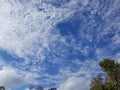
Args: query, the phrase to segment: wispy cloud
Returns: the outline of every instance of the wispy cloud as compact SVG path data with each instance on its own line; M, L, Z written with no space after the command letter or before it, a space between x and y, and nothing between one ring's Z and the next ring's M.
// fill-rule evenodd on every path
M0 15L0 49L5 51L15 58L15 60L9 61L12 63L9 63L1 65L0 75L2 75L1 84L10 85L9 87L15 84L19 85L22 83L30 82L29 78L33 78L32 81L37 80L34 78L39 78L39 82L45 84L49 84L49 81L56 86L61 90L62 88L65 90L73 90L75 86L78 89L83 88L83 90L86 90L90 79L94 73L98 73L100 67L96 67L99 61L97 60L101 60L105 57L110 57L119 58L119 46L120 42L119 37L120 39L119 16L119 8L120 2L119 0L113 1L108 1L104 2L96 0L97 1L91 0L58 0L57 2L54 0L0 0L0 10L1 8ZM0 60L1 63L6 60ZM10 81L14 81L11 84ZM78 84L82 86L80 88ZM53 70L50 72L51 68ZM61 27L57 26L61 25ZM68 83L73 82L75 83Z

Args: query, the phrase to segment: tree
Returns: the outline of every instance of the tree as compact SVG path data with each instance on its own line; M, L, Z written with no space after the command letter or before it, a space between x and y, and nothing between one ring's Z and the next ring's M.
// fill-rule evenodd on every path
M115 90L120 90L120 84L119 86L120 82L120 63L117 62L117 61L107 58L105 59L99 63L99 64L102 69L107 75L108 78L106 82L107 86L109 84L111 88L113 88Z
M103 60L99 63L99 64L102 70L106 75L104 78L101 78L99 75L97 78L93 78L92 82L91 80L91 85L90 90L120 90L120 63L117 62L117 61L107 58ZM100 89L98 89L99 86Z
M91 80L91 85L89 86L91 86L90 90L104 90L103 79L100 74L95 78L93 78L92 82Z

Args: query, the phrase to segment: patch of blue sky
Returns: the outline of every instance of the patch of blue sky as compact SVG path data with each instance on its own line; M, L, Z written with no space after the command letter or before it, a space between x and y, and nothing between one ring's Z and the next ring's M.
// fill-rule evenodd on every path
M13 55L8 52L4 50L0 50L0 57L4 58L2 59L6 61L4 62L10 63L15 61L19 62L17 61L23 61L25 59L21 58L17 57L18 56Z
M46 59L44 63L45 71L45 72L49 74L50 75L54 75L58 74L59 70L59 65L48 61Z
M57 24L57 27L60 31L61 35L65 36L66 35L72 35L77 38L78 36L78 32L80 28L81 21L79 19L75 19L74 21L74 17L72 21L72 19L73 18L69 19L68 21L64 21L60 23Z
M70 2L72 0L46 0L43 2L48 3L58 8L61 7L66 4Z

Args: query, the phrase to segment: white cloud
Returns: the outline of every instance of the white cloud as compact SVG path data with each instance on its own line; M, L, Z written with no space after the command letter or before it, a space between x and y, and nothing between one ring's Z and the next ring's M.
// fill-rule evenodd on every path
M77 2L78 1L74 1L74 0L67 4L63 7L57 8L48 3L41 3L41 1L39 1L31 0L30 2L26 2L23 4L22 2L11 0L12 1L1 0L0 2L1 6L0 17L0 48L7 51L8 52L14 56L20 57L25 59L26 61L23 63L28 65L30 63L28 58L29 56L32 57L32 56L38 58L35 60L31 59L35 64L35 62L40 63L40 60L44 60L45 59L47 55L46 54L47 50L49 52L54 50L53 47L51 49L52 44L56 44L56 41L62 38L59 33L60 32L56 31L54 33L53 29L57 23L71 16L74 12L74 10L72 6L76 6ZM37 10L40 8L42 8L45 10L41 11ZM21 63L17 63L15 64L19 64L23 65Z
M24 64L24 68L29 66L27 66L27 65L32 62L35 65L37 63L38 65L38 61L36 60L29 60L28 56L34 56L38 58L40 60L44 59L45 57L46 50L49 50L49 45L59 39L60 37L59 33L52 33L52 29L54 28L54 25L66 18L70 16L74 11L73 9L71 12L71 5L74 6L75 4L73 2L67 5L63 8L56 8L49 4L43 3L39 3L39 1L35 1L27 2L27 4L22 4L18 1L10 0L12 1L1 0L0 3L1 7L0 16L0 49L6 50L8 52L14 56L15 54L17 57L21 57L25 59L25 62L20 63L16 63L19 68L18 64ZM38 76L36 74L35 77L32 73L24 72L23 72L19 74L17 73L19 72L14 69L9 67L5 67L0 70L0 76L1 76L0 80L0 84L8 87L17 86L29 82L34 80L30 78L34 78ZM30 66L30 70L31 68L34 72L38 66ZM38 11L38 8L40 8L40 5L44 10L45 11ZM34 6L37 5L39 6L39 7ZM23 77L24 75L24 79Z
M86 85L82 87L83 82L84 83L86 83L88 85L91 80L90 79L95 75L99 73L100 73L99 70L98 66L98 62L93 60L89 61L90 60L83 62L79 60L78 60L74 62L70 62L72 63L76 63L72 66L68 66L61 68L60 69L59 73L55 75L51 75L43 73L40 78L44 78L44 80L43 81L39 81L39 83L43 83L41 84L45 86L49 84L50 85L51 85L55 84L56 85L52 87L59 87L60 90L62 90L60 89L64 87L64 89L68 90L70 90L68 89L73 90L71 89L70 88L78 87L77 88L82 88L77 90L88 90L86 89L81 89L84 88L86 86L87 89L89 87L87 86ZM78 66L76 71L72 71L73 67L74 66ZM71 86L72 87L67 86L69 85L68 81L69 83L70 79L72 83L73 82ZM82 85L79 87L75 86L75 85L79 85L78 84ZM65 86L65 88L63 85L64 82ZM77 80L79 81L76 81ZM68 85L67 84L68 82Z
M63 39L58 30L55 31L54 29L56 28L55 25L63 20L68 18L71 17L78 7L80 8L78 9L82 9L83 6L87 4L87 0L85 0L85 2L77 0L72 0L68 3L64 4L63 6L59 8L52 6L52 4L40 1L41 0L37 1L33 0L26 2L28 1L22 1L22 2L11 0L9 1L3 0L0 1L2 11L0 11L0 49L2 49L6 51L12 55L13 57L16 56L25 59L25 61L21 63L18 61L14 61L15 63L13 64L22 69L26 70L24 69L28 68L32 71L40 71L41 67L40 63L46 59L47 56L52 62L58 62L56 63L62 62L61 57L65 58L66 56L64 53L68 54L67 53L70 51L65 49L60 49L64 47L66 42L64 41L59 41ZM49 52L50 54L52 51L54 59L50 57L49 56ZM81 2L81 6L78 6L78 2ZM63 45L59 45L59 43L62 43L65 42ZM58 54L60 57L60 58L57 56ZM32 65L28 65L32 63ZM87 54L86 51L85 54Z
M34 55L34 53L39 51L39 54L43 54L44 48L49 48L49 44L50 44L55 41L58 40L59 33L55 34L52 33L52 29L54 28L54 25L63 20L71 16L74 12L74 10L72 6L76 6L76 5L78 1L75 1L73 0L69 3L65 4L65 6L63 7L57 8L48 3L43 3L40 1L36 1L32 0L29 2L25 1L18 2L20 1L13 1L15 0L8 1L2 0L1 2L0 0L2 12L1 10L0 13L0 29L1 27L0 34L1 34L0 39L0 48L2 48L10 52L11 53L15 54L19 57L24 57L28 55ZM41 11L37 10L40 8L42 8L45 10ZM84 6L84 2L80 2L83 4ZM84 0L86 1L88 0ZM24 5L23 3L24 2Z
M0 85L7 86L7 87L11 87L12 85L12 87L16 85L19 85L25 82L23 78L23 77L16 73L16 71L11 68L7 67L5 67L1 70L0 71Z
M118 34L115 34L114 38L113 36L113 43L116 47L117 46L120 44L120 34L116 33Z
M62 83L61 84L59 88L57 89L60 90L88 90L89 89L89 85L90 83L89 79L88 79L81 77L69 77L67 80Z
M100 18L104 18L105 22L105 24L104 25L100 24L96 20L95 22L96 19L94 15L96 15L95 13L99 13L100 11L98 9L101 4L98 1L94 2L93 0L89 6L92 5L89 9L86 9L88 12L91 7L91 9L94 9L89 13L94 13L90 17L82 21L83 18L81 13L80 10L84 8L84 6L88 4L88 0L73 0L69 3L65 4L58 8L51 5L53 4L49 3L45 3L47 2L42 3L43 0L1 0L0 3L0 10L1 8L0 15L0 49L6 50L8 52L14 56L21 57L25 59L25 62L19 63L19 61L16 62L16 66L21 69L22 74L18 74L18 72L12 68L3 68L0 72L0 76L3 75L1 80L3 84L7 84L6 85L10 83L10 85L16 84L20 85L22 83L26 83L26 81L30 82L31 81L30 77L34 78L38 76L36 74L35 76L31 73L22 72L22 69L26 69L25 67L31 71L40 71L42 67L39 64L46 59L47 56L49 56L49 52L53 54L47 59L50 60L50 58L53 63L61 64L61 63L65 64L67 55L69 56L69 53L75 53L75 55L78 50L79 51L77 54L80 53L87 57L89 54L91 49L93 49L92 47L96 48L98 46L94 44L103 40L100 39L112 31L110 30L109 30L113 24L117 26L117 18L111 20L109 18L112 13L119 5L116 3L120 0L118 0L113 4L115 5L110 5L110 9L106 9L105 16L104 15ZM55 83L60 83L64 79L67 77L71 77L62 84L61 83L60 89L62 88L67 90L68 89L72 89L75 87L79 87L77 88L81 90L85 90L86 89L80 89L80 87L76 86L76 85L80 84L82 88L86 87L82 84L86 82L86 79L82 79L82 77L76 77L82 74L83 74L87 75L84 77L90 77L90 73L94 73L96 69L96 63L93 61L79 62L77 62L82 60L80 60L77 61L73 63L75 63L81 67L76 72L72 72L72 70L71 70L73 66L69 66L69 62L67 67L66 65L64 70L60 67L61 73L60 71L60 75L56 75L55 77L49 76L50 78L46 81L50 80ZM83 25L83 28L81 28L79 35L80 36L82 40L81 40L76 43L74 38L72 37L62 37L59 33L59 31L54 31L55 25L65 19L72 17L73 14L77 9L80 14L81 21L81 25ZM98 47L95 52L97 56L98 60L107 56L107 51ZM112 40L115 45L119 45L119 36L117 33ZM95 43L92 42L94 42L93 37L94 36L92 31L90 30L94 30L97 39L95 39L96 43ZM74 48L74 52L70 52L67 47ZM71 39L71 43L67 42L67 39ZM98 28L95 32L95 30L97 26L98 23ZM86 46L86 43L84 46L84 42L88 42ZM76 83L68 83L72 81ZM29 56L32 57L36 57L34 58L29 58ZM102 13L104 13L104 10L102 9ZM83 82L78 82L78 80L82 81ZM54 1L50 0L50 3ZM10 81L14 81L11 84ZM83 32L87 32L85 33L83 35ZM28 67L29 63L31 65ZM23 78L23 77L24 75L27 75ZM65 88L63 84L67 85L65 86ZM66 48L68 49L64 49L64 47ZM120 56L118 53L118 57ZM18 81L18 83L14 82ZM89 19L89 22L85 22L88 21ZM61 43L61 45L58 44ZM71 87L68 86L71 85Z
M33 73L26 72L22 72L24 71L20 72L18 70L11 67L7 67L9 66L5 67L5 65L0 71L0 85L2 85L8 88L17 87L21 86L22 85L32 83L36 81L34 79L38 77L39 76Z

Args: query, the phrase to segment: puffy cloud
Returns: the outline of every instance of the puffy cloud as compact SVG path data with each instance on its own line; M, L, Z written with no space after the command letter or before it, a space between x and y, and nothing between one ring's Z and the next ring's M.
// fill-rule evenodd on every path
M59 90L88 90L89 84L90 84L89 79L88 79L81 77L82 78L76 77L69 77L67 80L62 83L58 89Z
M11 68L7 67L5 67L1 70L0 71L0 85L7 86L8 87L12 87L10 86L14 87L15 85L19 85L25 83L25 79L24 81L23 77L16 73L16 71Z
M0 85L2 85L8 88L19 87L22 85L32 83L36 80L33 79L37 78L37 75L33 74L34 73L24 72L19 72L18 70L11 67L7 67L6 65L6 67L4 66L0 71Z

